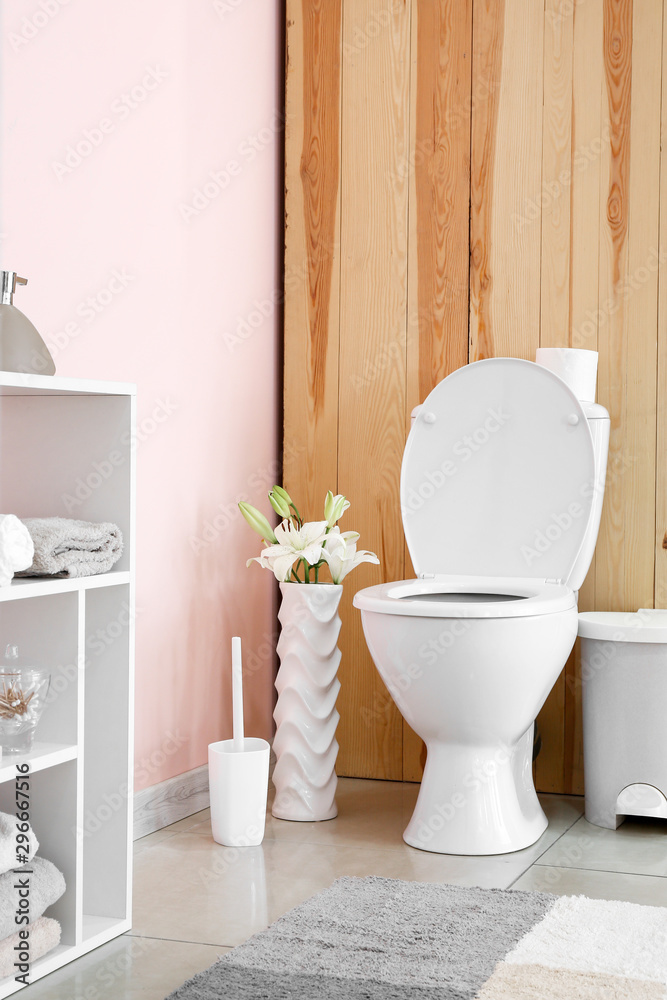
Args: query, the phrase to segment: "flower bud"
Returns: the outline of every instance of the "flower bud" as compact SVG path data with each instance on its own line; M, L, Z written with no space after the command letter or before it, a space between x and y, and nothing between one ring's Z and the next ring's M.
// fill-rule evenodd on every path
M281 518L289 518L291 513L288 503L280 496L276 494L275 490L268 493L269 500L273 508Z
M239 509L252 529L269 542L276 544L277 540L273 529L264 515L249 503L241 501L238 504Z

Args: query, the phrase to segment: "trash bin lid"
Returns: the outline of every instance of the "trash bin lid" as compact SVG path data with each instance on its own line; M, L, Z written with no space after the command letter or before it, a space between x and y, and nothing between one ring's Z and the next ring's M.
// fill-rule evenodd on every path
M582 637L612 641L630 642L667 643L667 609L640 609L636 612L587 612L579 614L578 634Z

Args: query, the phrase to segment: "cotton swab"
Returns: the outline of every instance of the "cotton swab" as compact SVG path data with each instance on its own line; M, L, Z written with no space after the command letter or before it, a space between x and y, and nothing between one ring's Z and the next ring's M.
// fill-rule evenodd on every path
M241 638L235 635L232 639L232 688L233 702L232 706L233 712L233 752L238 753L243 752L244 747L243 691Z

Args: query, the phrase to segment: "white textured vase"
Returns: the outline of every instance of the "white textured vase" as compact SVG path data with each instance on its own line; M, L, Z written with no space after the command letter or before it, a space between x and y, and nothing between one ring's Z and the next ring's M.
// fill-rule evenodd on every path
M338 609L343 585L281 583L282 598L279 616L282 628L277 647L280 663L276 684L278 699L274 713L277 728L273 746L277 757L273 777L276 793L272 811L274 817L287 820L308 821L329 820L337 815L335 796L337 780L334 768L339 747L335 737L339 716L335 706L340 686L337 674L341 656L337 641L341 625Z

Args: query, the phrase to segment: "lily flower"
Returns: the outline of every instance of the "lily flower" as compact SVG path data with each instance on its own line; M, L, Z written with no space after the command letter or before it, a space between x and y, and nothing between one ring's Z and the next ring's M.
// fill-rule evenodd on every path
M324 514L328 528L332 528L342 515L350 506L350 502L342 495L338 495L334 496L331 491L328 491L325 499Z
M356 551L356 545L360 536L358 532L350 531L342 533L335 526L326 537L322 551L322 556L328 564L334 584L340 584L348 573L364 562L379 564L379 558L373 553L366 550Z
M275 529L276 543L263 550L259 557L248 560L247 565L254 561L264 568L270 568L279 582L286 582L295 563L302 559L311 566L316 565L323 557L323 544L326 537L326 521L304 523L300 528L295 528L291 522L285 519Z
M238 503L238 507L251 528L255 531L266 541L274 544L277 540L275 532L266 518L262 513L250 504L242 501Z

